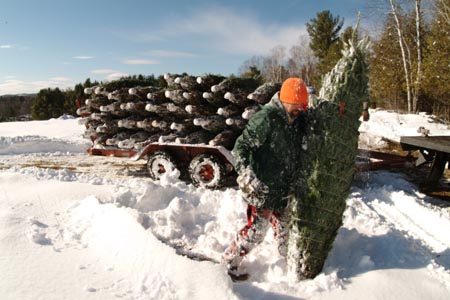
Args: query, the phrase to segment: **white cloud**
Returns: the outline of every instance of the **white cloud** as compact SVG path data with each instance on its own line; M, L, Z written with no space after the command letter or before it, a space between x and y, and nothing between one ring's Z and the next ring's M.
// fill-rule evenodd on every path
M91 56L75 56L72 58L82 60L87 60L92 59L95 57Z
M126 40L138 43L152 43L161 41L170 42L188 40L203 48L202 53L212 50L241 55L265 55L273 48L280 45L288 49L298 41L298 36L307 35L306 26L299 20L298 24L287 25L278 23L267 23L246 12L232 10L227 8L214 6L195 11L191 14L168 17L162 28L150 28L145 32L121 32L116 34ZM194 57L198 55L187 52L156 50L144 53L147 55L153 55L157 57ZM182 49L183 42L178 42L178 49Z
M128 60L124 60L123 62L124 64L133 65L150 65L159 64L159 62L151 60L137 59L132 59Z
M41 89L52 88L57 88L64 89L73 87L74 84L72 83L70 78L62 77L55 77L47 80L33 81L26 81L15 79L9 79L0 84L0 95L10 94L33 93L38 93Z
M27 46L25 46L17 44L0 44L0 49L16 49L20 51L28 51L32 49L31 47Z
M114 72L116 73L112 73L105 77L106 82L107 81L111 81L119 79L122 77L126 77L130 75L125 73L119 72Z
M92 74L109 74L118 72L118 71L111 69L96 69L91 71Z
M165 50L154 50L146 52L146 55L148 55L160 57L164 57L181 58L188 58L197 57L198 55L192 53L186 52L175 51Z
M66 77L54 77L50 78L51 81L58 82L66 82L71 81L71 79Z
M0 95L10 94L25 93L32 92L28 84L23 81L10 79L11 80L6 80L2 83L0 83Z
M73 87L74 84L71 81L71 79L62 77L56 77L46 80L36 81L32 81L30 84L35 87L38 92L41 89L50 88L54 88L65 89L69 87Z
M267 54L269 50L279 45L289 48L297 41L300 35L306 34L306 27L303 25L290 25L290 26L275 24L263 24L253 17L222 8L213 8L215 9L202 10L186 18L178 21L176 27L171 28L172 34L179 35L193 34L205 40L210 45L225 52L236 54Z
M130 76L129 75L129 74L119 71L111 69L96 69L91 71L92 74L105 75L104 80L106 81L110 81L118 79L122 77Z

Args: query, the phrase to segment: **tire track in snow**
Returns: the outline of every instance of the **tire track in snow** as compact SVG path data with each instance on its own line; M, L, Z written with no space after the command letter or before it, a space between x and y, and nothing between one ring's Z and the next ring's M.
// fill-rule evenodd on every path
M405 196L404 192L392 192L390 202L376 200L367 204L393 226L400 230L408 233L417 239L422 241L432 252L439 253L444 251L450 248L450 236L446 230L450 229L450 220L446 218L440 213L429 208L424 209L423 205L416 203L413 197ZM401 196L396 200L396 194L401 194ZM408 197L410 201L403 201ZM417 209L418 206L423 206L419 209Z
M439 209L421 202L416 197L408 195L402 191L398 191L380 190L380 197L367 202L366 204L383 219L386 225L399 231L404 233L405 237L410 237L419 242L421 246L416 248L416 251L420 251L422 255L429 258L430 262L427 269L438 279L444 283L450 290L450 235L447 233L450 228L450 218Z
M135 161L129 158L119 157L95 156L86 154L74 153L66 154L60 153L58 154L33 154L11 155L0 155L0 170L6 170L10 168L26 168L35 167L43 169L50 169L57 170L66 169L76 173L87 174L96 174L100 176L111 177L115 178L123 176L147 177L147 171L145 167L146 160Z

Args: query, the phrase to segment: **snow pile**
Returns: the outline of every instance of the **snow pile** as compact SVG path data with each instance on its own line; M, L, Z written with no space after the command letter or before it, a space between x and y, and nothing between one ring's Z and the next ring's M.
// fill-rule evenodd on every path
M91 172L81 173L75 170L17 166L0 170L0 296L4 299L245 299L450 299L450 205L424 195L401 174L381 171L361 174L354 182L344 221L322 273L313 280L291 283L286 275L286 264L279 255L271 231L264 242L249 255L244 264L251 277L244 283L231 283L223 266L207 261L194 261L180 254L200 254L219 260L223 251L245 223L245 207L236 188L214 191L201 189L177 180L175 176L165 176L157 183L145 177L126 177L102 176L96 174L99 166L93 166ZM0 158L14 156L50 159L56 156L77 158L81 167L89 158L85 153L87 141L81 137L85 127L79 125L76 119L54 119L38 122L0 123ZM396 140L399 135L415 131L420 125L430 129L432 134L449 134L445 126L428 122L429 118L415 115L398 115L381 111L371 111L371 120L360 127L365 136L371 136L361 144L386 137ZM22 149L16 140L29 140L28 150ZM61 153L58 144L75 145ZM47 141L40 144L30 141Z
M63 152L80 153L85 152L89 146L90 142L83 137L83 127L78 124L78 120L68 116L64 116L57 119L51 119L47 121L11 122L1 123L0 130L0 155L13 154L36 153L46 153Z
M421 134L417 132L420 126L430 131L430 136L446 135L450 135L450 126L438 122L431 116L424 113L416 114L397 114L397 113L380 110L369 110L370 116L370 121L362 123L359 129L360 133L360 146L372 148L381 148L387 145L387 140L398 142L400 141L400 136L417 136Z

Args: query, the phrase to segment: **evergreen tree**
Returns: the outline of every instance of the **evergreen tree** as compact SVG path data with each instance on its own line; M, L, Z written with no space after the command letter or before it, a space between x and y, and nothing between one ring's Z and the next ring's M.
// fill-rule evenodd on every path
M156 86L160 83L159 82L154 76L154 75L147 76L139 75L135 75L131 76L123 77L121 78L104 84L104 87L109 91L117 90L123 88L129 88L137 86ZM185 72L183 75L187 75Z
M373 101L388 109L393 109L402 111L417 110L417 105L422 101L424 97L421 86L422 76L418 69L419 58L417 53L422 53L421 58L426 52L418 50L416 20L416 11L405 12L398 6L395 15L392 13L388 15L383 25L383 29L379 39L373 42L373 52L370 59L371 67L370 77L371 87L371 97ZM426 26L420 26L420 40L427 36L428 31ZM401 27L400 29L402 42L402 47L399 46L399 23ZM423 43L419 43L421 47L423 49Z
M87 96L84 94L84 90L85 86L84 86L80 83L79 83L75 85L74 90L75 98L84 98Z
M449 62L450 52L450 22L447 22L447 18L444 12L450 5L450 0L442 0L437 2L435 16L431 24L431 31L426 41L428 53L424 61L424 76L423 85L424 91L428 96L430 101L428 106L422 107L422 109L427 110L431 109L433 113L440 116L450 122L450 66Z
M354 165L357 152L360 121L359 120L363 107L363 103L369 100L366 56L368 52L368 40L364 39L355 45L351 42L345 49L343 56L336 65L325 77L320 91L318 105L309 108L306 117L307 126L304 140L301 145L302 153L295 186L295 195L292 200L292 226L289 239L289 245L288 264L290 275L299 280L313 278L320 273L326 258L332 247L333 242L342 223L343 215L355 170Z
M310 37L310 46L318 60L318 76L320 77L328 72L335 64L341 56L342 45L340 43L340 36L339 34L344 22L339 16L335 17L327 10L318 13L316 18L311 19L311 21L306 24L308 33Z
M76 106L76 99L80 98L81 99L85 99L83 86L81 84L77 84L79 85L76 85L74 90L70 89L65 90L64 93L64 102L63 109L64 113L74 116L76 116L76 111L77 107Z
M258 80L258 84L262 84L262 76L261 71L257 68L259 67L252 65L254 66L250 66L248 70L240 75L243 78L252 78Z
M86 89L86 87L91 87L95 85L96 84L92 84L90 78L87 78L84 83L83 85Z
M371 101L377 103L378 106L382 106L388 109L402 110L406 110L406 96L404 80L404 73L401 59L401 55L396 36L393 16L389 15L385 21L381 35L378 40L372 41L372 52L370 58L370 73L369 73Z
M45 120L51 118L56 118L61 116L65 112L64 108L66 104L66 99L64 93L58 88L54 89L49 88L40 90L32 107L31 112L33 119L40 120Z
M37 96L33 94L28 95L10 95L0 96L0 122L4 121L8 121L15 120L18 116L22 115L26 115L30 114L31 105Z
M245 73L246 74L251 74L254 72L259 72L261 75L261 77L264 77L263 70L265 69L264 65L265 57L263 56L252 56L252 57L244 61L240 67L239 66L238 74L243 77Z

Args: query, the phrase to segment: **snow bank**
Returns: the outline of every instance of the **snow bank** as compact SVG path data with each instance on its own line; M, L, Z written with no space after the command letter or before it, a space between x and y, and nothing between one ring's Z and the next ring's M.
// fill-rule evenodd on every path
M7 228L13 231L1 230L0 251L11 259L6 261L2 260L0 266L3 271L0 277L0 294L8 296L1 299L35 299L36 294L47 299L109 299L117 297L140 299L208 299L212 297L219 299L237 299L232 290L231 281L222 266L207 262L200 263L176 254L173 248L164 244L141 225L142 216L138 210L119 206L115 203L117 198L124 198L124 194L133 195L129 187L126 194L122 184L102 186L76 182L60 181L56 171L53 179L41 180L32 179L31 168L26 176L10 171L0 173L1 190L0 203L1 211L2 229ZM24 185L33 187L33 191L20 189ZM208 284L205 283L207 273ZM24 283L20 278L27 279ZM39 256L34 257L31 252Z
M35 153L84 153L89 147L89 143L86 142L81 144L76 142L71 142L66 140L56 139L49 139L45 137L37 136L20 136L18 137L0 137L0 155L22 154Z
M399 142L401 136L417 136L421 134L418 131L419 127L424 127L429 130L431 136L444 135L450 135L450 129L447 125L439 123L431 116L424 113L416 114L400 114L377 109L369 109L370 119L366 122L362 122L359 129L360 133L360 147L367 148L380 148L386 145L386 139L389 140Z
M15 122L6 122L0 123L0 155L13 154L40 153L53 153L58 152L81 153L85 152L90 145L90 141L83 136L84 130L84 126L79 125L78 119L68 116L64 116L60 118L43 121Z
M216 299L236 299L231 290L231 283L228 277L220 266L209 262L199 263L176 254L174 249L162 243L149 231L147 231L136 221L138 216L136 212L118 208L112 204L100 204L96 198L90 197L85 199L77 206L69 211L70 217L67 228L70 238L69 242L78 241L81 247L89 248L91 252L98 253L98 262L123 275L128 275L128 280L132 287L136 297L154 299L206 299L212 297ZM208 274L208 284L205 285L204 274Z
M237 230L245 224L245 207L238 190L231 188L215 191L199 189L168 176L156 183L145 177L97 176L95 164L90 173L78 173L70 170L18 166L0 170L0 294L3 299L93 299L97 300L124 299L383 299L450 299L450 210L448 204L422 194L400 174L380 171L362 174L354 181L344 221L321 274L314 279L295 283L288 281L284 259L279 256L271 229L263 244L250 253L243 264L252 277L245 283L232 283L221 265L190 260L178 253L201 254L219 260L223 251L233 239ZM74 119L8 123L0 123L0 153L4 155L33 156L74 156L82 165L87 154L76 153L87 144L82 135L84 128ZM424 126L434 134L449 134L445 126L428 122L427 116L397 115L381 111L372 111L370 121L361 125L363 143L372 146L383 137L394 139ZM75 146L68 150L59 148L62 144Z

